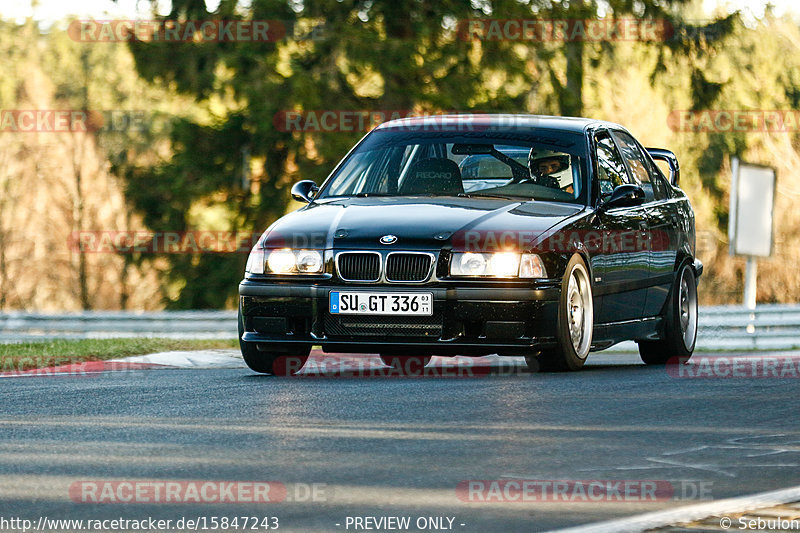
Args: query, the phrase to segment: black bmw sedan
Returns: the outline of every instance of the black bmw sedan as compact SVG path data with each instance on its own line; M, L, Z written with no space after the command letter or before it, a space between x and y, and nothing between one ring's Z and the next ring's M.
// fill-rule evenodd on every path
M244 280L239 285L239 338L244 361L256 372L284 374L299 370L315 344L327 352L379 353L386 364L405 369L426 364L432 355L523 355L531 368L550 372L581 369L589 354L625 340L636 340L644 363L662 364L672 357L689 357L694 349L697 330L697 283L704 266L695 256L695 222L689 199L679 187L678 159L666 149L646 149L620 125L588 119L517 115L453 115L390 121L369 132L341 161L321 186L305 180L292 187L293 197L308 204L275 222L265 231L248 258ZM664 160L668 179L653 160Z

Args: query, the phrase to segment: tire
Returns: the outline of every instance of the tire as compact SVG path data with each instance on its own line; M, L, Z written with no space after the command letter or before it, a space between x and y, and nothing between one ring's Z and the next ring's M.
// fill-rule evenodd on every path
M282 347L277 347L273 350L260 350L255 343L242 342L242 336L244 332L244 323L240 308L238 318L238 328L240 349L244 360L248 367L255 372L283 376L290 375L300 370L309 357L311 346L308 345L296 348L292 347L290 351Z
M694 271L689 262L684 262L678 270L676 274L663 317L664 324L663 331L663 338L656 341L639 341L639 350L642 361L649 365L664 365L670 358L677 357L687 360L691 357L695 347L698 325L698 310L697 281Z
M384 364L390 367L394 370L406 375L422 375L425 367L429 362L432 356L412 356L400 355L380 354L380 358Z
M591 349L594 320L593 298L590 275L582 257L576 254L571 259L566 268L562 283L556 331L557 348L543 350L535 360L531 357L525 357L530 372L549 372L574 371L582 368Z

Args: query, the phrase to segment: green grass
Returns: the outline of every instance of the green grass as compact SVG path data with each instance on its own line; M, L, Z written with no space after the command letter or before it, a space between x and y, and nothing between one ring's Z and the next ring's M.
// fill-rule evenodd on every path
M137 355L176 350L193 350L238 348L237 339L213 340L186 340L155 338L112 338L101 339L59 340L13 344L0 344L0 371L25 370L88 361L105 360Z

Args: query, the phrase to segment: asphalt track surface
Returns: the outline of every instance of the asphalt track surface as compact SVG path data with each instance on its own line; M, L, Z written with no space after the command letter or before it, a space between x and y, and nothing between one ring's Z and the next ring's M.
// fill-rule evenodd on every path
M368 357L366 367L349 360L329 359L357 376L323 376L321 358L313 357L304 377L284 378L254 374L236 362L229 368L137 370L68 376L15 377L0 379L0 518L51 519L168 519L225 517L278 517L280 531L426 531L505 532L550 530L689 504L800 485L800 380L796 378L685 378L660 367L645 367L634 354L593 354L583 372L563 374L532 374L523 370L519 360L484 359L480 364L489 373L432 372L417 378L367 372L364 368L381 368L378 358ZM213 503L152 503L152 491L135 503L85 502L87 483L119 488L119 483L272 481L270 503ZM514 480L536 480L551 484L559 480L603 481L657 482L658 498L617 497L613 491L596 499L581 498L572 485L560 498L536 496L520 502L513 495L481 493L492 502L461 490L469 480L499 481L494 487L509 487ZM411 526L405 529L354 527L356 517L409 517ZM442 517L445 528L417 527L419 518Z

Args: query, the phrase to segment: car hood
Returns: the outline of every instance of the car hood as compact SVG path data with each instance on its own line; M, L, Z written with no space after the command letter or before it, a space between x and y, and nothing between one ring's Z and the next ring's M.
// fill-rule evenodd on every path
M525 241L529 242L554 226L571 219L585 210L585 206L541 201L515 201L491 198L470 198L369 197L326 200L310 204L276 221L264 234L261 245L268 247L359 249L385 249L389 246L380 243L381 237L391 235L397 239L392 248L403 249L436 250L446 246L455 249L468 249L471 243L499 242L507 247L518 247L509 240L511 236L525 231Z

